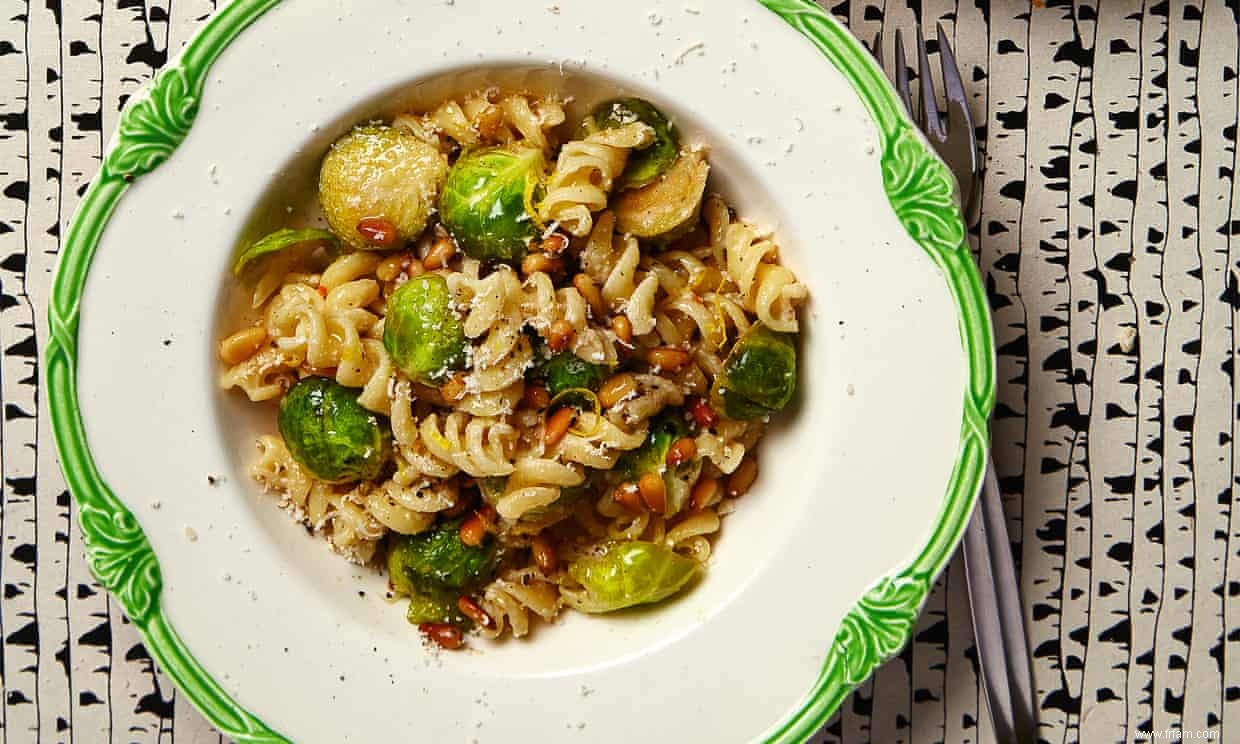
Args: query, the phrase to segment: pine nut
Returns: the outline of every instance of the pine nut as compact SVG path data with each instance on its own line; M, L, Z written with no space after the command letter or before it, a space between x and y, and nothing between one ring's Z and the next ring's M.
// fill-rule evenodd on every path
M492 105L486 107L478 116L476 122L478 132L481 137L486 140L491 140L497 137L504 122L503 111L497 106Z
M458 373L440 386L439 390L440 394L445 400L452 401L458 401L464 397L466 390L466 386L463 374Z
M700 478L691 490L690 503L692 508L698 510L706 508L713 505L718 502L720 492L718 479L712 478Z
M559 562L556 546L552 539L540 533L532 539L531 546L532 555L537 566L544 575L551 575L557 570Z
M572 423L576 415L576 411L571 407L560 407L547 420L544 432L544 444L548 448L554 447L562 440Z
M377 218L365 218L359 221L356 228L368 244L381 248L393 248L399 243L399 235L396 225L388 219Z
M561 253L568 247L569 241L563 234L557 233L553 233L542 240L541 247L543 252L552 255L557 255Z
M238 364L253 356L267 340L267 334L265 328L261 326L254 326L237 332L224 339L220 344L219 355L222 361L230 366Z
M756 459L751 455L746 455L741 461L736 469L728 478L725 491L728 497L735 498L740 496L747 492L757 478L758 470Z
M550 349L554 352L558 352L564 350L571 342L575 334L575 329L571 323L564 319L559 319L552 323L548 333L547 342Z
M672 347L657 347L648 351L645 358L652 367L674 373L679 371L690 363L691 357L689 353L681 349Z
M643 503L653 512L660 514L665 513L667 507L665 483L661 475L653 472L649 472L642 475L638 482L638 489Z
M601 293L589 276L581 272L573 278L573 285L587 302L594 316L600 319L605 317L607 311Z
M459 649L463 643L463 633L459 628L447 623L421 623L418 627L420 632L442 648L449 650Z
M432 271L445 267L456 253L456 247L451 238L442 234L435 239L422 262L424 269Z
M638 386L635 377L630 373L619 373L606 380L600 387L597 394L600 405L604 408L609 408L637 391Z
M620 341L625 344L631 344L633 337L633 329L630 321L625 315L616 315L612 321L612 330Z
M613 493L613 498L620 504L630 511L636 514L640 514L646 510L637 485L631 482L625 482L616 487Z
M384 258L376 267L375 272L376 276L380 281L387 282L392 281L404 271L410 264L412 260L412 254L406 251L402 251L390 255Z
M479 514L476 512L463 521L459 527L458 534L460 541L465 545L471 547L479 547L484 541L487 534L487 524Z
M546 388L540 385L527 385L523 393L522 404L529 409L541 410L547 407L550 402L550 396Z
M684 437L673 443L669 449L666 458L667 465L674 468L695 457L697 453L697 449L695 440L689 437Z
M561 273L564 269L564 260L544 253L529 253L523 260L521 266L522 272L526 277L541 272L550 275Z
M494 628L495 622L483 608L475 601L471 598L466 596L460 596L457 602L458 609L467 617L477 625L486 629Z

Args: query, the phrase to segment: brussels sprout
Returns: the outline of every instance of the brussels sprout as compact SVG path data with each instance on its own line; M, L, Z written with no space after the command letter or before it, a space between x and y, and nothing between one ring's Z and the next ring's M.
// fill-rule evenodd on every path
M792 398L797 384L797 354L794 335L774 331L759 322L753 325L734 345L725 362L723 373L716 378L711 393L712 405L731 419L748 420L761 418L784 408Z
M447 161L437 149L405 130L384 126L366 126L354 130L336 142L321 164L318 198L331 229L346 242L358 249L375 248L357 230L362 220L380 218L393 224L397 232L396 246L416 238L425 228L447 173Z
M567 602L580 611L591 613L604 613L642 604L658 602L680 591L699 573L700 565L697 561L683 556L662 545L648 542L634 541L608 543L601 554L582 556L568 566L568 574L582 586L581 590L563 590L563 596Z
M619 98L599 104L583 121L583 134L587 135L599 130L617 128L639 121L655 130L655 142L645 149L630 154L626 167L617 182L618 189L624 190L643 187L652 182L670 168L679 156L679 139L674 127L664 114L648 101L638 98Z
M703 153L697 151L683 153L665 174L657 180L642 188L624 192L615 201L613 207L618 231L641 238L671 240L690 230L697 222L710 168Z
M548 391L553 397L569 389L587 389L595 392L607 377L610 369L605 365L595 364L582 359L572 352L564 351L553 356L542 365L540 374L546 380Z
M417 625L423 623L449 623L462 626L468 624L468 619L460 612L455 598L448 591L432 591L424 593L415 591L409 594L409 602L406 613L407 621L411 624Z
M478 547L467 546L458 539L461 519L440 524L432 531L410 536L401 536L390 543L387 556L387 566L392 587L399 593L411 597L406 617L410 623L443 622L464 625L467 619L457 609L456 598L484 583L494 574L501 558L495 541L490 539Z
M667 502L666 515L670 516L679 512L688 502L690 492L701 471L701 460L696 458L689 460L675 468L667 468L667 455L672 445L680 439L689 435L689 429L679 409L664 412L651 420L646 440L638 449L627 452L617 461L614 471L616 475L624 481L635 482L646 473L660 474L664 480Z
M405 593L420 592L438 589L469 590L478 586L491 577L498 565L500 558L498 546L494 539L488 537L481 546L473 547L461 543L459 534L462 518L439 524L435 529L415 535L400 536L389 546L388 565L390 578L395 588Z
M278 428L292 457L320 480L337 483L378 478L391 453L391 432L379 416L361 406L357 399L357 392L324 377L309 377L299 381L285 396L279 405Z
M235 276L240 276L258 260L286 250L301 247L307 251L306 256L321 244L326 244L331 254L337 253L339 248L339 240L329 231L318 229L281 229L270 234L238 251L234 259L232 270Z
M452 310L450 289L442 275L425 274L409 280L389 296L386 307L386 317L384 325L383 344L396 365L413 379L423 382L439 383L452 371L463 369L467 363L467 344L462 322Z
M524 257L528 244L540 232L534 210L535 190L541 186L545 165L542 151L534 148L514 147L510 148L486 148L463 154L450 171L440 202L440 219L465 254L480 260L518 262Z

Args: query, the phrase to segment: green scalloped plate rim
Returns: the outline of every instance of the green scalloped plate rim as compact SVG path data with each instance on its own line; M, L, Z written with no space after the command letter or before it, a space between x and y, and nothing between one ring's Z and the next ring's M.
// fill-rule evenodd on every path
M883 183L893 209L908 232L942 271L957 307L960 338L969 369L959 447L940 515L928 541L908 565L876 582L844 617L816 681L791 715L767 732L766 742L803 742L813 735L839 707L847 695L907 643L932 584L953 554L968 521L984 473L988 448L988 420L994 401L994 351L989 312L957 203L955 180L908 119L881 70L859 42L812 0L756 0L794 27L838 68L858 93L878 127ZM52 427L64 475L78 506L79 519L92 573L116 597L142 635L153 658L212 724L237 742L284 742L288 740L238 704L201 666L164 616L160 601L162 578L158 561L138 522L101 478L86 441L76 390L77 336L81 299L90 265L107 222L132 181L163 163L186 136L200 107L207 73L215 60L242 31L282 0L234 0L208 21L174 61L160 71L149 86L126 106L99 172L87 190L68 231L54 277L49 311L50 335L45 354Z

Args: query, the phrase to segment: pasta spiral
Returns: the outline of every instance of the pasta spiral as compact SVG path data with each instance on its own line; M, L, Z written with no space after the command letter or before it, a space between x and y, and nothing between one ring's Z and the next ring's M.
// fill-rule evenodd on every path
M497 638L508 631L516 638L527 636L531 628L531 614L547 622L554 620L562 606L558 586L545 578L534 569L525 568L511 571L490 583L482 592L480 604L494 622L493 627L479 631L484 637Z
M807 290L788 269L774 262L778 248L770 238L761 236L753 226L739 221L727 227L724 243L728 272L738 286L746 310L754 312L763 323L777 331L795 333L799 328L795 306L807 297Z
M593 214L605 208L615 179L623 171L630 151L647 146L654 140L654 129L640 122L634 122L618 128L601 130L583 139L566 143L561 150L555 167L548 181L547 193L539 209L539 218L546 223L555 222L574 236L584 236L590 233Z
M552 144L549 133L566 120L563 107L555 98L537 98L520 93L501 96L496 89L489 89L466 96L462 101L448 100L429 113L422 116L407 114L397 117L393 124L408 129L424 139L429 140L441 133L463 146L500 145L522 140L541 149L549 149Z
M641 253L638 241L631 236L616 236L615 231L615 215L608 211L601 214L590 235L582 254L583 269L601 289L602 299L607 305L622 312L632 324L633 333L640 336L652 331L655 325L654 314L655 299L660 287L659 277L652 273L639 273Z

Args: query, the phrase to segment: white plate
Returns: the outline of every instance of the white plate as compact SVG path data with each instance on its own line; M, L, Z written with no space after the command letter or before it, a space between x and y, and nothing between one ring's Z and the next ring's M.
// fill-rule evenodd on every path
M119 133L75 220L55 283L49 377L57 439L97 574L125 607L163 668L226 734L244 740L381 741L400 735L423 741L795 741L808 737L877 664L904 645L931 582L957 544L980 480L993 387L993 355L983 295L968 253L949 175L902 115L886 82L860 45L815 6L799 0L617 3L570 1L237 0L223 10L123 115ZM306 203L325 146L352 124L406 102L469 89L484 81L559 89L585 100L619 89L647 96L672 114L690 140L712 145L713 182L745 216L777 231L784 260L809 287L799 401L763 442L759 483L726 523L705 581L676 602L624 617L569 616L525 641L482 645L477 652L428 655L398 606L384 602L381 576L359 573L294 524L245 477L255 434L272 426L216 387L215 347L232 284L226 267L234 245Z

